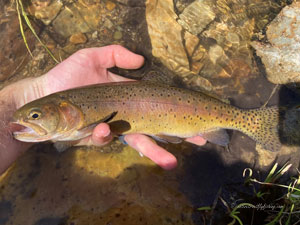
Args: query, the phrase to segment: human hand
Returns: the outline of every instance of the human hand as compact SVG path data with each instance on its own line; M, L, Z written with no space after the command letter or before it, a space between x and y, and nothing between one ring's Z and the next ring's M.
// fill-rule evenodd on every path
M3 89L0 93L0 101L3 101L5 107L0 108L0 113L3 112L7 115L4 119L4 124L8 124L9 117L16 109L29 102L55 92L86 85L101 83L123 81L130 80L110 72L106 69L115 66L127 69L133 69L138 68L143 64L144 60L142 56L135 54L120 46L116 45L105 46L107 47L83 49L72 55L41 77L25 79L10 85ZM131 134L125 136L125 141L131 146L152 160L164 169L171 169L175 167L177 163L176 159L173 155L154 143L149 137L141 134ZM8 126L2 126L7 128L0 129L0 174L23 152L31 145L13 139L9 133L16 131L17 127L11 127L7 129ZM101 123L94 129L93 134L89 137L85 138L78 143L80 145L93 145L102 146L112 140L112 136L108 124ZM205 144L205 140L198 136L196 137L187 139L187 141L200 145Z

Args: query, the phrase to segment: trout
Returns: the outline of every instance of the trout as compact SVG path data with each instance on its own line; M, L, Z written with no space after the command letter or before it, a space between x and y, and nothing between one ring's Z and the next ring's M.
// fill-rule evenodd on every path
M227 145L230 139L224 129L231 129L240 131L252 138L266 149L273 151L278 151L281 145L278 128L279 124L279 112L277 107L271 107L255 109L241 109L222 102L216 99L194 91L145 82L134 81L128 82L108 83L82 87L55 93L33 101L23 106L14 113L13 122L23 126L22 130L14 132L14 137L20 141L31 142L51 141L56 142L75 141L91 135L95 126L101 122L108 122L114 135L121 135L133 133L141 133L162 140L178 144L182 139L199 135L211 142L221 145Z

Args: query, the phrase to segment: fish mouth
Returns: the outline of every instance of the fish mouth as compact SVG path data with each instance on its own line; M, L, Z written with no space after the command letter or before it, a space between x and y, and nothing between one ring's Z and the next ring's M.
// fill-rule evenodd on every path
M47 131L41 127L37 125L20 121L21 122L17 121L19 122L14 122L10 123L17 129L13 133L14 138L21 141L26 142L38 142L43 141L48 139L45 136L47 135Z

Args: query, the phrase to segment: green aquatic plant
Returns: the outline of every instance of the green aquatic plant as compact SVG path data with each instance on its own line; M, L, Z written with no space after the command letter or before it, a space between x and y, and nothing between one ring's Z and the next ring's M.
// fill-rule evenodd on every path
M239 224L242 225L243 225L243 224L242 220L238 217L238 214L240 214L240 211L238 209L246 207L252 208L256 208L255 207L253 204L247 203L240 203L239 205L235 206L229 215L233 219L231 223L228 224L230 225L234 225L237 220Z
M237 215L241 214L240 209L245 208L250 208L254 209L256 207L253 204L249 203L241 203L237 205L231 210L227 203L221 198L220 198L223 203L227 208L229 212L229 217L233 218L232 219L232 221L227 225L233 225L237 222L241 225L243 225L242 219Z
M18 20L19 20L21 34L24 41L26 47L31 57L33 57L32 53L29 47L25 34L23 26L23 22L22 17L24 18L26 24L35 37L56 63L60 63L48 48L41 40L37 34L30 21L25 10L23 5L22 0L15 0L16 4L16 8L18 16Z
M292 164L285 164L277 171L278 164L276 163L272 168L264 181L259 181L252 177L252 170L249 168L245 169L243 174L244 178L247 170L249 174L246 180L246 183L254 183L262 185L258 192L254 191L257 198L262 198L266 196L271 194L265 190L264 187L283 188L285 193L280 197L274 200L274 202L278 202L279 200L284 203L279 211L275 210L271 211L270 217L274 219L270 222L265 225L285 224L286 225L291 224L293 215L298 215L298 220L296 223L300 223L300 174L298 170L297 178L292 177L289 185L284 185L276 182L291 168Z
M227 210L225 217L231 218L229 225L237 224L241 225L246 224L257 224L256 221L260 221L259 224L270 225L283 224L281 225L300 224L300 171L297 176L291 178L287 185L279 183L280 178L288 172L293 164L286 163L279 169L277 162L271 169L264 180L260 181L253 177L253 172L251 168L246 168L243 173L243 177L245 177L245 185L253 187L253 195L242 198L242 202L233 207L232 207L220 196L221 192L217 196L217 200L220 200ZM209 206L206 206L198 208L199 211L208 213L211 218L214 217L214 210L215 206L211 207ZM250 215L252 221L248 221ZM212 224L211 219L209 224ZM261 222L262 219L265 222Z

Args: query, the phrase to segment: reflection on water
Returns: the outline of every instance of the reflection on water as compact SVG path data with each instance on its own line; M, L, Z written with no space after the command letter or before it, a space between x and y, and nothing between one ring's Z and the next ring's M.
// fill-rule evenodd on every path
M272 153L259 149L255 151L255 143L241 134L233 132L230 147L226 150L218 146L210 145L200 148L188 144L167 146L179 159L179 167L172 171L163 171L146 158L142 158L135 151L116 142L101 149L72 149L60 154L47 145L38 145L22 156L0 179L0 224L179 224L200 224L203 219L195 207L211 205L220 187L229 184L241 182L241 175L244 168L256 166L261 169L269 165L277 158L280 163L291 159L297 168L300 156L297 147L284 148L281 153ZM261 44L269 38L265 34L266 27L278 14L282 8L291 2L287 0L276 1L268 0L212 0L202 1L198 0L108 1L91 0L85 1L32 0L25 2L26 9L33 20L34 26L44 42L57 58L65 58L80 48L119 43L138 53L143 54L147 59L145 67L141 70L129 72L120 70L121 73L135 77L183 84L191 88L198 89L223 99L230 99L233 104L245 108L259 107L267 101L274 87L264 76L266 72L260 60L253 53L251 42ZM0 35L3 40L0 44L0 88L25 77L41 75L54 66L48 54L35 41L25 29L34 58L29 58L22 39L16 31L19 27L15 9L9 1L1 1L0 6ZM270 104L282 103L282 95L285 102L290 95L278 93L270 100Z

